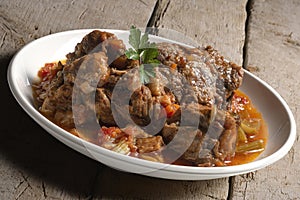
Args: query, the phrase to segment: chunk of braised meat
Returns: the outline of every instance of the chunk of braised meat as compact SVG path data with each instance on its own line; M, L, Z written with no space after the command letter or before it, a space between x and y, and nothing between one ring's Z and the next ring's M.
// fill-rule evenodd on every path
M152 79L151 83L147 84L147 85L151 92L152 96L163 96L165 94L164 87L159 78L152 78Z
M217 51L210 46L207 46L204 50L208 52L212 59L210 62L212 62L216 67L219 72L222 76L224 80L224 84L227 90L227 97L230 97L233 91L237 89L238 89L242 82L243 74L244 73L241 67L241 66L238 65L232 62L227 61L224 57L220 55Z
M198 154L202 145L203 134L201 130L197 129L196 127L188 126L178 126L174 123L170 124L165 124L165 125L162 131L162 135L165 142L168 146L164 152L164 154L168 154L173 155L171 154L176 154L182 158L182 159L195 162L198 158Z
M142 126L146 125L150 123L150 114L149 116L150 110L151 110L153 105L151 92L149 88L143 85L140 88L134 91L131 97L131 104L129 108L129 111L131 116L135 123Z
M226 112L222 120L218 119L215 122L212 126L216 126L217 123L219 127L213 127L212 130L210 128L205 135L203 140L203 144L200 150L198 159L192 161L199 166L213 166L218 165L216 166L223 165L225 160L234 156L237 136L237 127L234 118L230 114Z
M183 78L181 74L180 74L175 71L170 70L170 68L165 66L160 65L159 67L154 68L155 76L155 78L152 78L150 84L148 84L153 96L162 96L168 91L166 90L172 91L173 95L176 96L177 101L180 102L182 101L184 96L189 93L191 92L190 88L185 85L186 80L185 82L182 78ZM196 98L193 99L196 100Z
M71 110L66 110L68 111L58 109L55 114L54 119L56 123L60 125L60 126L68 129L73 128L75 127L74 122L73 114Z
M160 150L161 148L164 144L161 136L152 136L154 137L138 138L136 140L137 151L140 153L147 153Z
M95 30L85 36L84 37L81 42L76 45L75 50L75 51L66 55L68 64L81 57L90 53L100 52L101 51L106 53L108 57L108 64L112 63L115 59L124 54L125 50L125 46L122 40L119 40L114 34L97 30Z
M75 128L74 119L78 126L93 120L91 114L95 113L94 110L95 100L92 95L96 93L96 88L105 84L109 75L109 71L107 68L107 56L102 52L98 53L88 54L76 60L70 64L64 65L62 72L58 70L57 76L53 78L49 84L46 96L41 106L40 111L55 122L65 128ZM75 109L75 114L73 117L73 109Z
M238 88L242 84L243 71L241 67L233 63L226 61L223 57L218 54L218 52L210 47L204 48L188 48L177 44L159 43L157 45L159 52L158 58L163 64L173 68L176 66L177 71L184 75L188 82L193 87L200 104L206 105L219 104L220 107L224 106L224 100L226 100L231 96L232 92Z
M103 88L97 88L96 92L95 105L96 114L98 119L99 119L100 123L104 123L106 125L112 126L116 125L113 115L112 115L110 98L107 91Z
M74 84L75 80L77 81L76 84L81 88L83 93L89 93L95 90L96 87L100 87L104 85L106 83L109 76L109 71L107 61L107 56L102 52L97 52L99 53L94 53L86 55L80 58L69 64L68 64L63 68L64 80L65 83Z
M176 135L178 131L178 126L174 123L170 123L172 124L165 123L165 124L162 130L162 136L165 143L167 144L172 141L175 136Z
M203 58L199 56L195 58L192 56L194 55L189 52L193 49L187 48L176 44L161 43L157 44L159 52L158 58L163 64L171 67L175 65L178 72L186 78L187 84L192 87L195 94L198 100L198 102L204 105L210 105L214 104L214 100L215 96L220 95L216 93L216 87L215 83L218 78L218 74L215 68L208 65ZM202 54L202 52L198 52Z
M222 161L233 156L235 152L237 136L237 127L236 122L232 116L228 113L226 113L226 116L224 124L224 130L221 135L219 139L219 143L218 146L215 147L214 152L215 156Z
M186 130L185 137L177 139L177 140L173 145L172 149L176 152L182 149L185 144L190 146L182 153L181 159L183 159L193 163L199 166L212 166L219 165L224 162L228 158L234 156L237 133L236 123L233 117L229 113L225 112L226 113L220 113L216 116L214 120L207 129L208 129L205 133L198 129L195 133L192 127L186 126L188 127L180 126L180 127L175 123L168 124L167 122L162 130L162 136L165 143L168 144L171 142L178 133L179 129ZM190 140L190 145L185 143Z
M129 69L139 66L139 62L138 60L134 60L128 59L126 55L122 55L118 57L110 63L110 67L113 68L115 68L120 70Z
M200 104L194 103L189 103L191 104L187 104L181 105L181 108L176 111L171 117L167 119L167 123L169 124L179 122L184 125L196 125L201 131L206 132L210 124L211 114L213 112L211 107L207 106L204 106ZM184 110L184 116L180 116L182 115L182 110Z
M192 142L186 151L183 153L182 158L186 160L195 162L195 161L199 159L199 153L202 146L203 137L203 133L199 130L196 130L194 134L195 134L194 138L193 138Z
M108 69L110 70L110 75L107 80L107 82L104 86L105 88L109 88L107 89L113 90L114 87L123 75L124 75L129 71L125 70L120 70L113 68ZM124 88L125 90L128 88Z
M183 123L187 125L197 125L198 122L198 128L199 128L204 131L206 131L210 123L211 111L212 111L211 107L207 106L204 106L200 104L194 103L189 103L191 104L183 105L181 109L182 110L184 110L184 118L183 118L181 123Z
M119 95L124 94L124 95L133 93L135 89L139 87L143 84L141 84L139 70L137 69L128 69L120 70L112 68L110 70L110 76L107 85L103 86L106 87L107 87L111 90L114 90L115 93ZM118 87L116 88L114 88L117 83L118 83Z
M44 101L40 109L40 112L47 117L51 119L56 123L66 128L70 128L74 127L73 117L72 112L72 94L73 88L70 84L65 84L61 86L51 95L48 95Z

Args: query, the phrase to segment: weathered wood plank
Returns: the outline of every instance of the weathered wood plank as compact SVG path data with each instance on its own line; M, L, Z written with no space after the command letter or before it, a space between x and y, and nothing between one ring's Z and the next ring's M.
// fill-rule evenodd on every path
M104 167L99 163L85 157L63 145L50 136L28 117L17 104L10 93L6 81L6 71L9 60L15 52L27 43L39 37L53 33L72 29L87 28L104 28L127 29L133 24L140 26L146 26L147 22L150 17L155 4L155 0L139 1L137 0L126 2L120 0L116 1L105 0L101 1L94 0L84 1L59 1L17 0L13 1L7 0L2 0L0 4L0 82L2 100L9 112L6 113L7 122L1 124L0 131L1 138L0 143L0 199L76 199L89 198L91 194L98 168Z
M83 198L87 197L92 193L91 189L93 185L98 166L98 163L89 159L82 155L70 149L56 140L39 127L27 116L23 116L22 121L17 123L19 127L14 127L13 122L9 123L12 131L5 131L1 130L0 153L0 199L45 199L51 197L62 198L66 199Z
M245 7L246 1L206 1L202 0L196 1L169 1L161 0L152 20L148 24L160 28L173 29L187 35L195 40L204 45L213 45L229 58L242 65L242 50L244 42L244 26L246 18ZM178 181L164 180L146 177L118 172L106 167L98 178L98 182L94 198L115 199L183 199L227 199L229 187L229 178L206 181ZM215 11L221 8L225 11L220 14Z
M161 4L165 7L158 14L156 23L154 25L160 28L170 29L175 30L189 37L197 42L201 46L205 46L210 45L221 52L220 53L230 60L240 65L242 64L243 49L245 33L244 27L246 18L246 0L223 1L219 0L207 1L199 0L177 1L163 0Z
M299 138L300 106L299 102L300 98L299 87L300 83L299 79L300 75L300 28L299 24L300 12L300 1L286 1L274 0L270 1L254 0L252 6L249 24L249 38L247 48L247 57L246 64L258 69L255 74L267 82L279 92L287 102L291 108L296 119L298 136L296 141L293 147L287 156L273 165L249 175L239 176L235 177L233 188L233 199L300 199L300 172L299 168L300 160L300 155L296 152L300 151Z
M50 1L41 1L35 0L31 1L27 0L23 1L19 0L12 1L6 0L2 0L0 6L0 42L1 50L6 50L0 53L2 54L13 53L19 48L30 41L36 38L53 33L72 29L95 28L128 29L133 23L137 26L145 26L150 17L155 4L155 0L142 1L134 0L124 4L124 1L118 0L112 1L108 0L96 1L97 0L81 1L76 0L70 1L62 1L58 0Z
M95 199L183 199L190 200L194 199L197 200L226 199L228 188L224 187L224 183L229 180L223 179L219 179L212 181L181 181L167 180L131 174L120 172L110 168L105 168L101 174L103 175L98 178L98 182L95 189L96 193L94 194Z

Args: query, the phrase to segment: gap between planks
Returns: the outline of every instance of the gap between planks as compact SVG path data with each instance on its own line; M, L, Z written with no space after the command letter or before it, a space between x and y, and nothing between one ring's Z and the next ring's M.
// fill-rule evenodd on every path
M145 28L154 28L154 31L158 31L155 29L158 28L163 17L167 10L170 3L170 0L157 0L154 7L151 15L147 23ZM245 36L243 48L242 67L245 69L247 66L248 42L249 40L249 33L248 35L249 29L249 23L251 15L251 11L253 4L254 0L248 0L245 8L247 15L245 22ZM233 188L235 181L235 177L234 176L228 178L228 191L227 200L232 200L233 198ZM92 190L91 194L88 199L93 199L93 195L94 196L97 183L97 178L100 174L100 171L102 167L100 167L97 171L96 177L94 181L93 188L93 192Z

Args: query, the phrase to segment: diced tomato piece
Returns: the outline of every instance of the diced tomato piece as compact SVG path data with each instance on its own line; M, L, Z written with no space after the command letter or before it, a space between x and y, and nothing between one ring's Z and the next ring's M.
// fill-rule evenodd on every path
M172 70L176 70L177 68L177 64L176 63L172 63L170 66L170 67Z
M51 78L55 76L53 75L55 75L57 71L55 70L54 69L56 63L47 63L43 66L45 67L43 67L39 70L38 75L42 80L46 80Z
M245 110L245 107L249 105L250 102L248 98L239 94L239 92L236 92L233 97L232 102L231 108L234 113L237 113L243 110Z
M171 104L165 107L165 108L167 115L168 118L172 117L180 107L178 104Z
M113 138L114 138L118 137L121 133L122 131L117 127L108 127L108 128L104 126L100 129L103 131L103 134L108 135Z

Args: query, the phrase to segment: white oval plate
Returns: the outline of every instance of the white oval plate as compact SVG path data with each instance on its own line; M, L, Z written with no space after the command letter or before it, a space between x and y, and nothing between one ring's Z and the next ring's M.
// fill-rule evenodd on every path
M255 161L241 165L221 167L200 167L180 166L167 164L157 163L119 154L90 143L79 138L67 132L51 122L38 112L33 103L31 84L33 80L37 77L38 70L47 62L51 62L64 59L66 54L73 51L76 44L81 41L84 35L92 31L92 29L83 29L64 32L50 35L36 40L23 47L13 58L8 69L8 80L10 88L14 96L23 109L41 126L49 133L60 141L77 151L87 156L113 168L133 173L137 173L149 176L169 179L184 180L205 180L231 176L246 173L260 169L269 165L277 161L287 154L294 142L296 135L296 127L294 118L288 106L281 96L272 88L266 83L245 70L243 85L240 89L248 95L252 100L254 104L263 115L268 127L269 133L269 137L266 149ZM122 39L127 46L129 46L128 41L129 31L101 29L116 34L118 38ZM152 37L152 41L171 41L158 37Z

